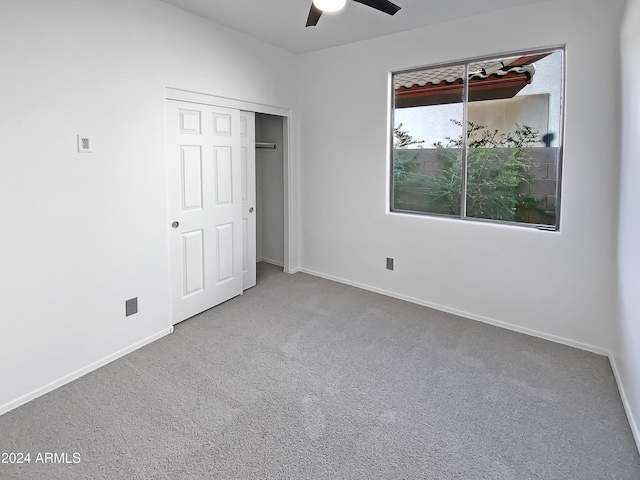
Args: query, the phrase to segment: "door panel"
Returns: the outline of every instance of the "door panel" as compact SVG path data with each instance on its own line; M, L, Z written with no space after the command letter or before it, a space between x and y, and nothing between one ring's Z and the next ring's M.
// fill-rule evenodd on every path
M233 252L234 244L233 224L228 224L224 225L220 225L216 227L217 242L218 274L216 279L218 284L231 280L234 278Z
M204 290L204 272L205 268L204 261L204 241L203 230L196 230L198 231L187 232L182 235L183 242L183 260L184 270L183 295L187 296Z
M249 187L248 186L248 177L247 173L248 163L248 147L243 145L241 147L242 185L242 198L243 202L249 201L248 194Z
M242 229L243 204L241 192L242 171L240 145L240 114L239 110L167 100L167 152L169 233L172 301L172 318L174 324L225 301L241 293L243 286L242 262L243 258Z
M249 223L247 218L243 218L242 223L243 252L243 275L245 278L249 268L249 240ZM245 284L243 280L243 290L250 287L246 287L246 282Z
M203 205L202 188L203 190L202 167L202 154L200 146L181 146L182 166L181 179L182 177L182 198L183 202L182 206L183 210L194 209L201 209Z
M199 135L201 132L201 115L200 111L195 110L179 109L180 121L180 133L187 134L195 134Z
M213 129L213 134L219 136L232 136L232 115L218 112L213 113L214 118Z
M243 272L243 289L245 290L256 285L256 189L255 166L256 157L255 152L255 112L240 111L241 170L242 176L241 180L242 214L242 232L243 254L242 268Z
M230 204L234 201L233 182L233 178L232 171L233 167L232 162L232 151L230 147L214 147L214 154L216 205Z

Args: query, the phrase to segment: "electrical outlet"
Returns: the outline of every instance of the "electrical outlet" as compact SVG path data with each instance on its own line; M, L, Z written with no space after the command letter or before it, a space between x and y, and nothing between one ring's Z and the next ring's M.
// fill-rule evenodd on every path
M138 298L136 297L125 301L125 312L127 317L131 315L136 314L138 311Z
M389 257L387 257L386 260L386 268L389 270L394 270L394 259Z

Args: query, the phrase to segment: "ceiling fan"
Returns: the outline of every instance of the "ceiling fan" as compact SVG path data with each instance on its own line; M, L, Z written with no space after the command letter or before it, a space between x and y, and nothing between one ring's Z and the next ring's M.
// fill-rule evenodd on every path
M323 12L325 11L329 12L336 11L344 7L346 0L335 0L331 1L325 0L313 0L306 24L306 27L312 26L316 26ZM393 15L399 11L400 7L388 0L353 0L359 3L366 5L389 15Z

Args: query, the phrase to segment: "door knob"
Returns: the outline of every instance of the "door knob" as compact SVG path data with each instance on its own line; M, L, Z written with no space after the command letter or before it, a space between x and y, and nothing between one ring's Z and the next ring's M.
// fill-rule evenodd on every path
M255 208L251 207L250 206L249 213L253 213L254 209Z
M179 224L179 222L178 221L174 221L173 223L172 221L171 227L175 229L178 228Z

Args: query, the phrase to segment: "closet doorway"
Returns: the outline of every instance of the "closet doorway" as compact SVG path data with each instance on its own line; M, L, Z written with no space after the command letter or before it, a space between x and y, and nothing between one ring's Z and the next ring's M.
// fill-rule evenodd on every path
M285 254L285 165L284 132L285 118L281 116L259 113L255 113L256 162L256 262L264 261L284 268Z
M286 109L166 87L165 92L167 115L167 158L169 255L172 301L172 320L175 324L239 294L252 286L249 260L255 268L255 262L263 261L281 266L285 272L291 272L291 195L289 143L290 112ZM222 207L228 207L230 216L219 224L215 222ZM217 136L228 138L231 143L216 147ZM199 215L197 225L189 223L194 213ZM252 216L255 220L256 230L248 228ZM197 139L204 134L211 136L202 142ZM255 178L247 174L255 167ZM250 200L255 191L255 203ZM213 153L208 155L212 143Z

